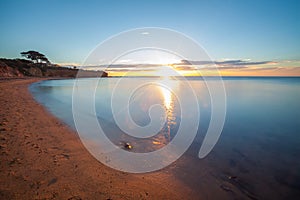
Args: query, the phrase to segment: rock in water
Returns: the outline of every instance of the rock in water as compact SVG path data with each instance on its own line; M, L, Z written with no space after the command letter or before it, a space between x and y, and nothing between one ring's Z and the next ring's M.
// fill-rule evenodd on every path
M125 142L124 147L129 150L133 148L131 144L127 143L126 144Z

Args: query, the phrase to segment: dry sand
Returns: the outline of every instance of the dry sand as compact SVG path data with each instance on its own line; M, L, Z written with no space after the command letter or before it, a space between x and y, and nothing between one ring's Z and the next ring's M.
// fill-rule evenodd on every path
M0 199L111 199L188 199L189 194L191 194L189 189L171 175L162 171L153 173L141 174L130 174L117 171L109 168L99 162L90 155L81 143L77 134L45 110L43 106L37 103L33 98L28 90L28 85L41 79L32 78L34 79L18 79L0 80L0 161Z

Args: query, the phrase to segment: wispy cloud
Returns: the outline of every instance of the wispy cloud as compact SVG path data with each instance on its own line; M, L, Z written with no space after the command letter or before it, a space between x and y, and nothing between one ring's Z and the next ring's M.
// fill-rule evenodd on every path
M179 63L176 63L172 65L176 70L182 70L191 72L196 71L202 74L207 74L208 71L210 75L211 74L234 75L265 76L300 76L300 60L282 60L278 61L278 60L274 61L270 60L266 61L252 61L249 59L225 59L218 61L203 61L187 60L183 60Z
M63 63L56 63L60 66L77 66L75 67L80 66L82 66L78 63L70 62L65 62Z
M259 65L266 64L277 63L274 61L266 61L252 62L248 59L246 60L234 60L216 61L196 61L182 60L181 63L177 63L173 65L211 65L215 64L216 65L233 65L231 66L240 65Z
M196 75L203 74L203 75L207 74L212 75L212 74L233 75L245 75L266 76L270 75L279 76L300 76L300 60L295 60L269 61L253 61L249 59L232 59L234 60L224 59L226 60L212 61L208 61L182 60L181 62L170 64L168 66L179 72L184 72L184 74L192 74ZM136 73L141 72L145 73L150 72L159 72L163 66L160 64L134 64L127 60L123 60L123 62L118 64L109 65L91 66L87 66L81 67L82 69L95 70L102 70L113 73L119 73L134 72Z

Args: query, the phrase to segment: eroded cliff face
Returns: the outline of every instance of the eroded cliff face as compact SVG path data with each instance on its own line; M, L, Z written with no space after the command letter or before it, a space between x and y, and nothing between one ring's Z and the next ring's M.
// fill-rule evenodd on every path
M0 77L24 77L24 75L16 69L8 66L4 63L3 64L0 60Z
M21 59L0 59L0 77L55 77L76 77L79 69L75 69L60 67L56 65L37 64L27 60ZM85 71L80 73L81 78L82 77L106 77L109 75L105 72L101 71Z

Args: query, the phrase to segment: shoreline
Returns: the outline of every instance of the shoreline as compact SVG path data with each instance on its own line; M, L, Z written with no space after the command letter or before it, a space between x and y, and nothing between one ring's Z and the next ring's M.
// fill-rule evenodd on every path
M104 165L91 156L82 144L77 134L70 128L47 111L43 106L36 102L30 93L28 88L31 83L44 80L49 80L49 78L11 78L0 80L0 101L1 105L0 118L0 156L1 160L0 169L0 199L184 199L191 195L190 189L170 174L161 171L143 174L132 174L116 171Z

